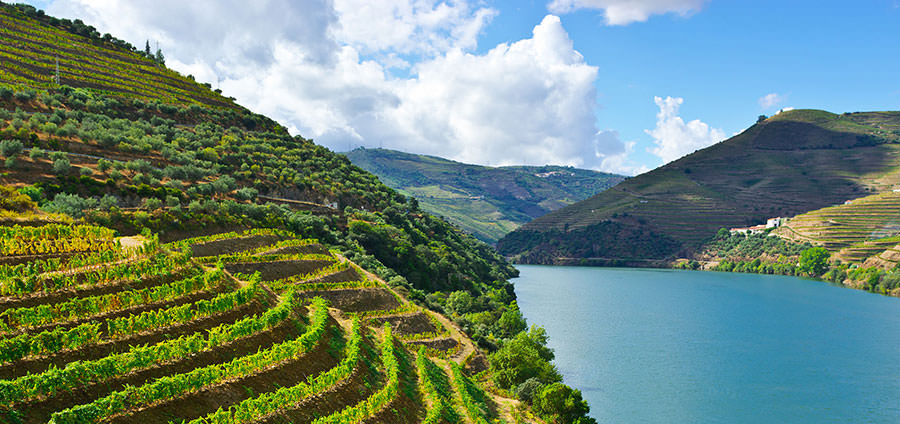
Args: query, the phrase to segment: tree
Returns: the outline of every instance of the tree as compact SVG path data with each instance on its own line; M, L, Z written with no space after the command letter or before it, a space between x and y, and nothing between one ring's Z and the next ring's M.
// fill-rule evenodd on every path
M71 169L71 165L70 161L66 158L62 158L54 161L52 165L52 169L53 173L59 176L63 176L68 174Z
M534 410L547 421L558 424L582 424L597 423L594 419L586 416L590 409L586 401L582 399L581 392L561 383L553 383L540 390L534 397L533 402Z
M767 119L768 117L765 115L759 115L757 122L757 123L761 123Z
M446 304L446 310L451 313L455 313L459 315L462 315L471 311L473 307L474 300L471 294L466 291L453 291L448 297Z
M144 53L146 57L151 58L152 58L152 54L150 45L148 39L145 44Z
M550 361L554 358L552 350L546 347L547 339L546 330L540 327L533 326L530 331L520 333L502 345L502 347L492 354L490 358L495 383L503 389L510 389L532 378L536 378L543 383L551 383L561 381L561 377L556 368Z
M825 273L828 269L828 260L830 256L829 252L824 247L813 247L803 250L801 253L798 268L801 272L805 272L812 276L819 276Z
M161 50L162 49L157 49L154 59L158 64L163 65L165 64L165 58Z
M17 140L3 140L0 144L0 155L6 157L10 157L15 156L22 152L24 148L23 144Z

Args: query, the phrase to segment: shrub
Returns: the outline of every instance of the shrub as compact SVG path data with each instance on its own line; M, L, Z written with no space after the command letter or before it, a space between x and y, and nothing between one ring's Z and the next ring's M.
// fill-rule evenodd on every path
M828 260L830 255L826 249L822 247L814 247L806 249L801 252L798 269L802 272L806 272L812 276L820 276L828 270Z
M534 396L533 403L535 412L546 420L558 424L582 424L597 423L594 419L586 416L590 409L586 401L583 400L580 391L569 387L561 383L554 383L545 387Z
M21 153L24 149L23 145L20 141L16 140L4 140L0 142L0 155L7 157L15 156Z
M47 211L54 213L63 213L79 219L84 216L84 211L96 207L98 203L97 199L83 198L73 194L60 193L55 196L53 201L49 202L41 208Z
M71 165L70 161L66 158L61 158L63 159L58 159L53 162L52 167L52 172L59 176L63 176L68 174L71 169Z

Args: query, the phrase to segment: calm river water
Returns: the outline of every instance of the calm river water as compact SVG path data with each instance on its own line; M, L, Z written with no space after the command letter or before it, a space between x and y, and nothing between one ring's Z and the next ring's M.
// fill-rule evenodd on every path
M518 266L522 276L514 281L521 309L529 323L546 327L564 382L581 390L591 407L592 416L605 423L900 423L900 300L793 277L690 271L578 267Z

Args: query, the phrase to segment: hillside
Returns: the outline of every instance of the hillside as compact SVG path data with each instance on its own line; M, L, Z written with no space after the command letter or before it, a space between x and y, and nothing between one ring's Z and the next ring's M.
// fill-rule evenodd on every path
M760 224L770 217L788 217L875 193L889 192L900 184L900 112L870 112L839 115L817 110L792 110L760 121L738 135L624 182L591 198L548 214L527 224L498 242L500 253L533 263L569 263L587 258L589 263L640 263L644 261L686 255L714 236L719 228Z
M537 422L527 404L507 397L528 379L527 399L546 397L545 408L575 408L579 417L588 411L578 392L562 385L551 354L519 361L514 345L546 350L546 338L530 336L508 280L517 271L487 245L420 209L415 200L395 192L345 158L225 99L208 87L178 76L156 60L151 69L109 77L101 58L122 56L150 66L149 57L135 53L127 43L94 33L85 23L55 19L26 6L0 4L3 20L31 30L16 31L20 60L43 51L45 33L97 49L97 55L73 53L83 77L50 82L42 72L0 73L0 288L0 422L86 423L91 422L369 422L373 423L522 421ZM153 72L179 80L144 84ZM494 356L512 351L515 360L493 361ZM544 370L538 375L519 372L524 366ZM561 389L568 395L554 402Z
M892 270L900 261L900 247L900 193L892 191L864 197L842 204L816 210L793 217L774 233L788 239L813 243L824 247L834 254L834 258L846 262L861 264L865 266L878 266Z
M444 317L412 304L383 281L316 242L284 231L262 230L194 238L162 246L153 237L132 239L138 247L125 247L126 239L112 237L114 232L101 227L53 225L41 227L0 227L0 330L0 418L5 422L35 423L140 422L269 422L278 421L307 422L316 417L328 417L325 422L417 422L420 416L466 417L474 422L508 413L509 404L497 405L474 382L460 372L460 366L482 371L485 357ZM48 242L57 246L53 254L43 253Z
M519 226L549 212L589 197L626 179L619 175L559 166L525 166L491 167L466 164L432 156L412 154L386 149L368 149L360 148L344 154L356 165L374 174L387 185L406 195L415 197L424 211L444 217L481 240L492 243Z

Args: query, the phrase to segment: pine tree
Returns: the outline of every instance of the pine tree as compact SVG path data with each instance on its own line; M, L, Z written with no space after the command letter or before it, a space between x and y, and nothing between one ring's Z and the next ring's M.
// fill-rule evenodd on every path
M154 57L151 55L151 48L149 42L149 40L147 40L145 45L144 52L145 56L149 58L150 58Z

